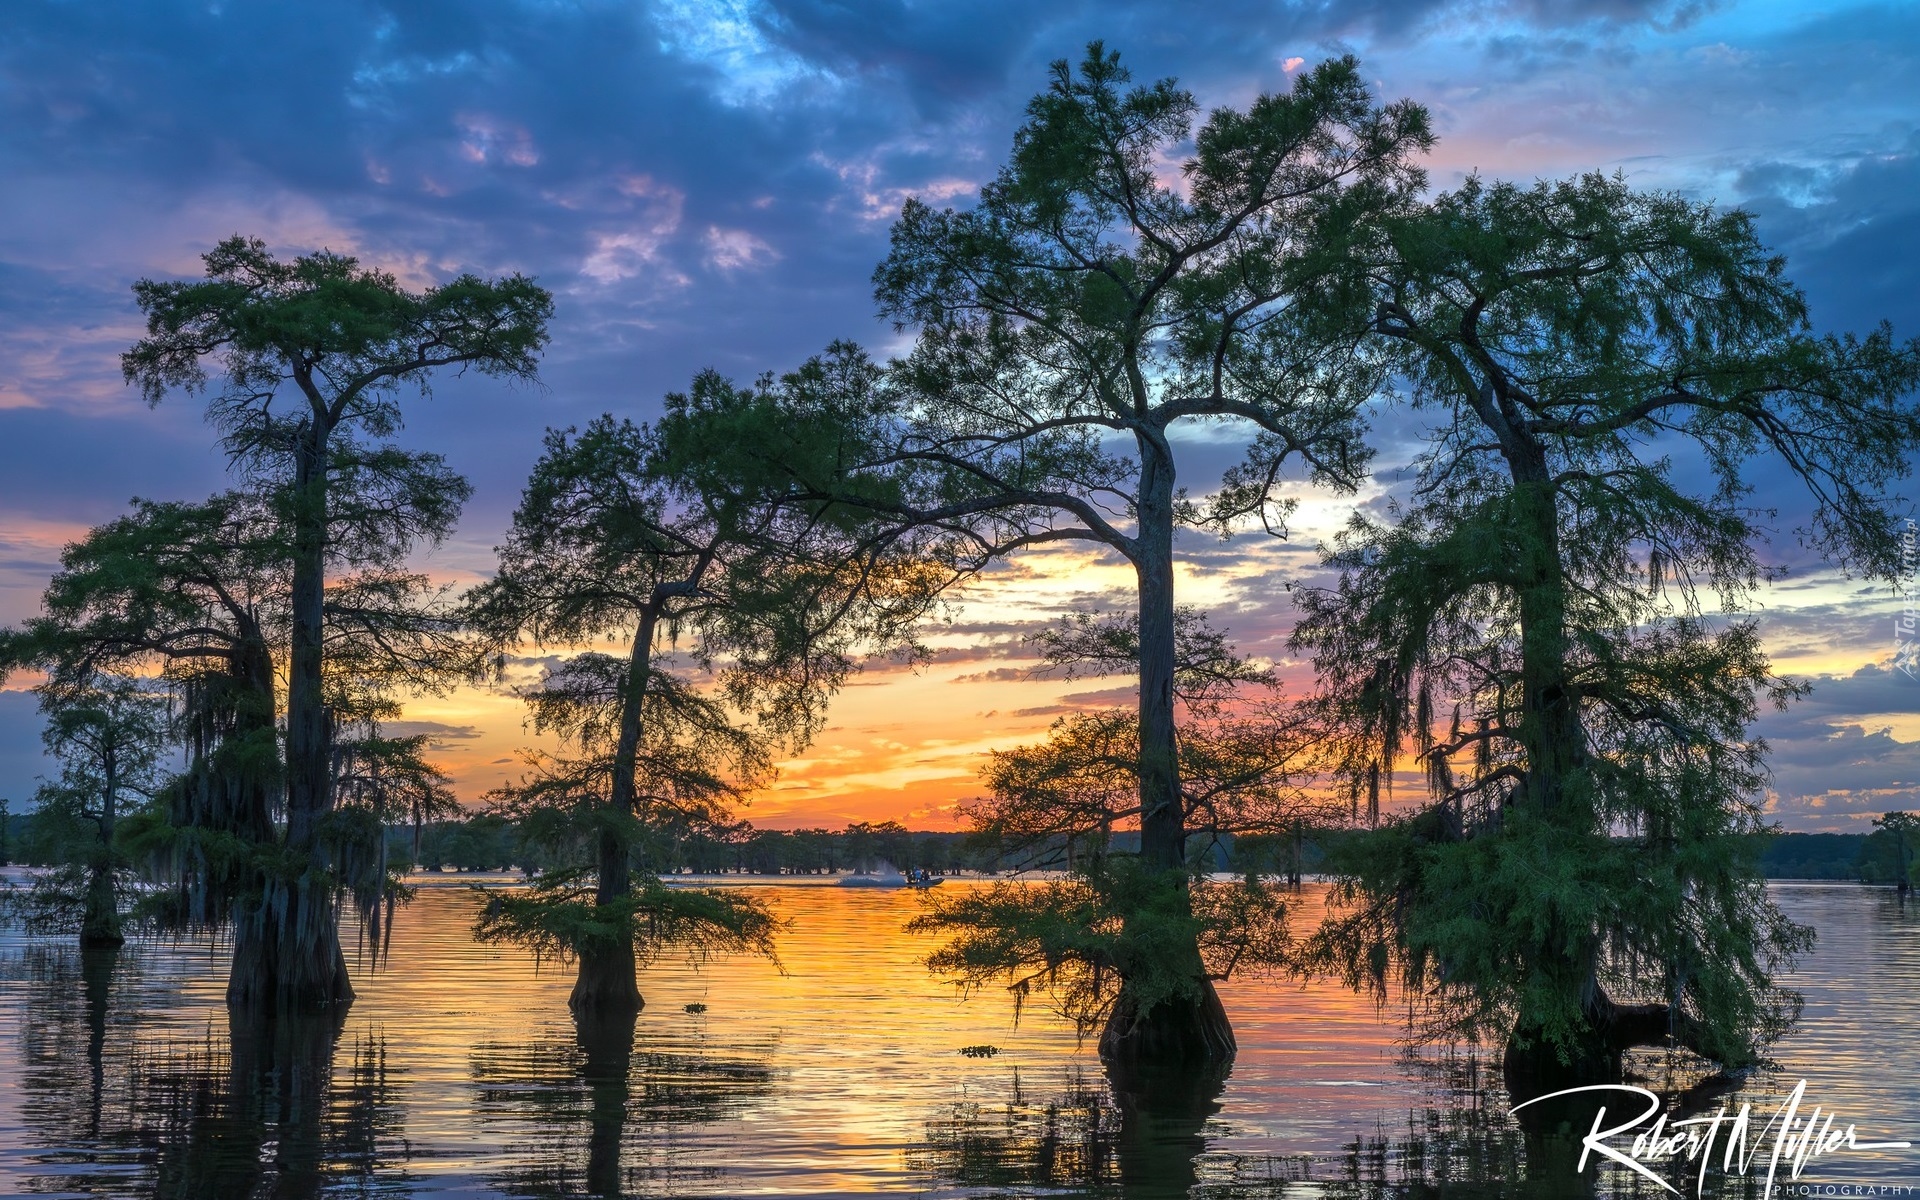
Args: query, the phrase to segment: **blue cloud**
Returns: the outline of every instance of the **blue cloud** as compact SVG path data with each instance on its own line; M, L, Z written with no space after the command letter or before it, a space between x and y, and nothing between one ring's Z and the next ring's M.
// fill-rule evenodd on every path
M1862 327L1884 316L1920 331L1915 115L1920 106L1920 16L1905 6L1840 6L1809 17L1793 6L1638 0L1224 0L1199 20L1172 3L843 3L838 0L452 0L212 5L175 0L17 0L0 29L0 400L0 519L91 524L117 513L129 495L192 499L220 487L220 464L195 402L176 397L149 413L120 385L115 354L139 333L130 282L193 272L197 253L233 231L261 234L283 250L348 249L422 284L463 270L531 272L556 291L559 306L542 388L511 390L483 380L448 379L411 412L410 440L443 450L478 486L461 534L438 562L483 570L546 426L578 423L607 408L643 415L708 364L742 379L791 364L837 336L887 346L867 282L906 195L962 204L995 169L1048 63L1100 37L1123 52L1141 80L1175 74L1206 103L1236 103L1285 84L1290 64L1353 48L1386 94L1430 102L1443 135L1433 179L1445 187L1470 167L1512 176L1622 167L1638 181L1751 205L1832 327ZM0 622L26 615L26 566L6 572ZM1197 447L1196 487L1233 457L1222 447ZM1287 622L1279 610L1248 625L1275 632Z

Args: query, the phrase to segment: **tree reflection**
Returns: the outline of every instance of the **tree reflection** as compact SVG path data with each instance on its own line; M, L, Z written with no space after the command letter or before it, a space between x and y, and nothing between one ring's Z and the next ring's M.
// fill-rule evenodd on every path
M1023 1192L1036 1188L1086 1195L1123 1195L1130 1200L1188 1196L1201 1181L1198 1161L1206 1148L1206 1122L1218 1111L1225 1071L1114 1069L1104 1079L1071 1072L1060 1089L1035 1092L1023 1084L1016 1070L1008 1098L997 1103L961 1102L927 1126L927 1141L909 1153L909 1167L963 1187Z
M1099 1190L1118 1183L1112 1157L1121 1118L1100 1080L1072 1070L1058 1089L1033 1090L1015 1069L1006 1098L994 1102L962 1101L928 1123L926 1141L908 1152L909 1169L961 1186L996 1189Z
M19 1161L30 1190L145 1197L301 1197L405 1191L410 1180L397 1166L405 1155L394 1086L387 1075L385 1041L371 1028L341 1048L344 1015L215 1018L228 1026L222 1035L210 1024L195 1035L152 1028L148 1021L167 983L143 978L138 949L79 950L65 945L32 945L0 970L25 985L21 1033L27 1070L21 1073L22 1119L30 1144L50 1148Z
M735 1047L717 1051L700 1037L646 1033L636 1050L637 1014L583 1012L575 1016L575 1035L570 1043L557 1038L515 1044L493 1043L475 1047L471 1066L478 1088L477 1117L513 1140L507 1152L514 1165L492 1179L492 1185L510 1194L531 1197L681 1195L701 1180L716 1177L729 1147L715 1139L714 1154L702 1163L697 1128L734 1117L772 1093L773 1072L762 1057Z
M1591 1155L1582 1165L1582 1138L1593 1130L1601 1103L1620 1116L1619 1097L1603 1098L1591 1094L1535 1104L1514 1113L1498 1067L1470 1052L1436 1058L1409 1058L1403 1065L1419 1078L1430 1103L1408 1111L1405 1127L1348 1142L1340 1158L1321 1167L1328 1182L1316 1193L1332 1200L1382 1200L1387 1197L1539 1198L1543 1200L1621 1200L1695 1194L1696 1180L1686 1163L1648 1163L1670 1187ZM1635 1076L1639 1084L1668 1097L1670 1120L1710 1111L1719 1105L1721 1092L1710 1086L1688 1087L1679 1075L1653 1081ZM1760 1200L1765 1180L1725 1176L1711 1172L1697 1194L1717 1200Z
M1055 1195L1153 1200L1172 1197L1258 1199L1293 1197L1320 1200L1399 1200L1434 1197L1570 1200L1669 1196L1658 1183L1597 1161L1579 1170L1580 1136L1592 1130L1593 1103L1519 1121L1510 1113L1498 1071L1470 1055L1407 1061L1431 1103L1408 1110L1405 1125L1354 1138L1333 1154L1272 1155L1237 1152L1222 1143L1233 1130L1213 1123L1226 1083L1224 1077L1174 1072L1093 1076L1071 1071L1057 1087L1034 1089L1015 1071L1008 1091L998 1099L960 1102L927 1125L926 1141L908 1153L908 1167L931 1178L931 1186L977 1189L986 1196ZM1764 1180L1711 1175L1701 1193L1716 1200L1760 1200ZM1712 1108L1707 1093L1673 1093L1677 1116ZM1684 1166L1665 1171L1672 1186L1694 1195L1694 1181Z
M87 1056L89 1085L87 1138L96 1141L101 1134L101 1119L106 1089L105 1055L109 998L113 977L122 952L120 943L86 946L80 952L87 1039Z

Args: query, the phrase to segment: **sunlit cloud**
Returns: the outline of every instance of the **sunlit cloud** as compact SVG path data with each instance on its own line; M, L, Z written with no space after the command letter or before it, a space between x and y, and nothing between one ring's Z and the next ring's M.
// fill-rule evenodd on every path
M712 268L726 272L769 265L781 256L764 240L747 231L709 226L704 237L706 252L705 262Z
M121 382L116 355L140 334L132 280L198 274L200 253L235 231L261 236L280 252L332 248L425 287L463 271L526 270L560 299L540 388L506 389L470 376L439 381L431 403L409 405L408 444L441 450L477 487L460 532L421 564L435 580L465 585L485 576L546 427L580 423L605 410L644 419L705 366L745 382L850 336L883 353L904 343L875 313L868 278L905 199L965 207L997 170L1048 63L1103 37L1147 80L1176 74L1207 107L1282 89L1337 47L1355 51L1381 94L1429 104L1440 136L1430 182L1449 188L1470 172L1524 179L1617 169L1635 183L1748 206L1810 294L1822 328L1920 327L1919 13L1897 6L1553 0L1379 0L1337 5L1228 4L1204 22L1159 5L897 5L883 21L855 8L737 0L564 4L477 0L459 11L161 3L32 6L0 41L0 395L0 621L28 616L63 543L120 511L129 495L193 500L229 483L196 399L172 397L150 413ZM836 698L829 729L750 810L754 821L785 825L896 817L952 825L987 750L1026 742L1106 685L1035 677L1027 636L1063 614L1125 607L1134 581L1117 557L1071 550L1023 556L962 597L952 622L926 631L934 660L916 671L875 662ZM1768 552L1793 569L1754 613L1778 666L1849 700L1771 725L1780 819L1851 827L1869 807L1899 800L1915 704L1871 674L1890 652L1891 594L1821 569L1784 540ZM1297 588L1327 581L1316 550L1354 510L1383 514L1423 431L1382 425L1381 476L1347 499L1295 485L1289 539L1183 537L1178 588L1249 651L1276 661L1293 695L1311 688L1311 667L1287 649ZM476 689L410 701L405 720L476 732L436 749L468 804L518 774L525 706L507 690ZM1181 437L1182 484L1204 494L1238 453L1226 427ZM38 720L20 706L0 714L0 738L35 744ZM1765 503L1803 504L1761 479ZM510 682L538 678L532 654Z

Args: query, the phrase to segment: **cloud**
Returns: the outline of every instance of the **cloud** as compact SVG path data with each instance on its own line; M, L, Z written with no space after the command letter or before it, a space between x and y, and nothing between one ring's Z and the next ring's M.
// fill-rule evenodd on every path
M458 748L445 745L449 742L475 740L484 737L478 726L467 724L450 724L436 721L415 719L390 721L381 724L381 732L385 736L400 738L426 735L429 739L428 745L431 749L442 752Z
M1867 331L1882 320L1891 320L1904 336L1920 333L1920 295L1916 295L1914 271L1920 260L1920 131L1911 130L1876 146L1819 163L1772 160L1755 161L1743 168L1735 182L1743 205L1756 213L1773 243L1789 255L1794 277L1812 295L1815 319L1825 328Z
M1027 682L1035 677L1034 669L1030 667L1002 667L976 672L970 672L953 677L949 682L957 684L991 682Z
M645 419L702 367L748 382L845 336L883 347L896 337L875 315L869 279L905 198L963 206L997 171L1049 63L1104 37L1145 81L1174 74L1206 104L1243 104L1344 48L1357 51L1382 95L1429 103L1442 136L1431 174L1444 187L1474 168L1523 177L1621 168L1636 182L1749 205L1809 292L1822 327L1864 329L1883 316L1920 331L1919 16L1910 6L1718 7L1663 0L1356 0L1341 4L1224 0L1201 22L1177 4L761 0L542 3L210 5L179 0L19 1L0 27L0 440L0 622L26 616L63 540L120 512L129 495L196 500L226 483L198 401L175 395L150 412L121 383L116 356L142 328L129 288L137 278L190 276L211 242L236 231L261 234L284 253L330 246L394 271L416 288L470 271L531 273L559 294L542 387L514 388L472 376L442 378L430 402L408 402L408 443L441 452L477 485L462 528L435 561L437 570L484 574L548 426L579 424L605 410ZM1285 585L1321 578L1313 548L1341 511L1318 501L1301 512L1291 541L1181 539L1183 593L1224 614L1241 648L1281 658L1293 615ZM1010 687L1029 632L1063 611L1124 603L1124 569L1108 558L1032 555L999 574L1019 599L975 606L935 638L939 664L980 663L979 682ZM1837 672L1885 653L1877 601L1822 584L1770 598L1765 634L1806 669ZM1228 437L1183 439L1182 483L1202 492L1238 454ZM1891 767L1899 752L1864 728L1851 761ZM1383 461L1406 461L1422 431L1383 428ZM1791 523L1796 496L1763 475L1760 493ZM1771 552L1809 580L1820 577L1790 544ZM1837 753L1809 726L1793 734L1809 755ZM1377 507L1395 484L1386 480L1360 498Z
M742 269L769 265L781 257L771 245L748 231L709 226L704 238L707 265L721 271L729 272Z
M1815 679L1812 696L1782 712L1763 713L1754 731L1769 743L1773 783L1769 814L1790 829L1852 830L1864 825L1869 817L1888 811L1920 809L1920 718L1920 682L1880 666L1867 665L1846 676L1826 676Z
M456 115L455 124L462 134L460 151L467 160L476 164L505 165L522 168L532 167L540 161L540 154L526 128L501 121L485 113L463 114Z

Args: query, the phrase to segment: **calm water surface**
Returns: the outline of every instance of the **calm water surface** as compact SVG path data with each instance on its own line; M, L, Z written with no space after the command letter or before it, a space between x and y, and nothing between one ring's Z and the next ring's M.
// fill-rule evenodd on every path
M918 906L910 893L815 886L764 887L760 893L792 921L779 968L757 960L657 964L641 980L648 1007L635 1023L577 1029L565 1005L571 974L470 940L467 880L424 876L417 901L399 913L385 964L357 963L358 999L343 1020L235 1028L222 1004L223 954L203 945L141 944L104 956L0 931L0 1194L155 1196L827 1196L847 1194L1278 1197L1665 1195L1659 1187L1618 1166L1577 1172L1578 1140L1514 1122L1494 1064L1465 1052L1405 1055L1392 1017L1332 986L1238 983L1222 990L1242 1048L1226 1080L1113 1081L1060 1021L1034 1009L1016 1026L1003 995L960 996L917 965L927 944L899 931ZM1775 1051L1779 1064L1730 1096L1691 1097L1689 1113L1752 1102L1760 1124L1794 1084L1869 1140L1920 1140L1920 904L1900 910L1889 892L1844 886L1781 885L1781 904L1822 936L1795 981L1809 999L1801 1028ZM1780 1195L1920 1195L1920 1149L1819 1158ZM1708 1177L1706 1195L1761 1196L1760 1179ZM1656 1079L1667 1066L1657 1054L1636 1066Z

